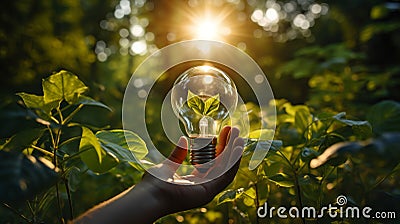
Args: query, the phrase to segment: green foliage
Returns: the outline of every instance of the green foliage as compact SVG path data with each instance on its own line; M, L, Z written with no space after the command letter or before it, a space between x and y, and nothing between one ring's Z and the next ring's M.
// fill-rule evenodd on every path
M400 103L393 101L382 101L372 107L367 115L367 120L371 123L373 128L373 132L378 135L382 134L386 132L392 132L397 131L400 126Z
M236 21L231 34L247 32L251 35L226 36L226 41L234 45L246 46L246 52L253 57L265 72L277 98L288 98L274 101L278 114L278 125L275 133L271 130L258 130L261 122L269 123L269 117L260 117L260 109L252 102L246 103L251 128L250 139L261 139L260 145L250 140L244 152L241 166L234 182L211 203L204 207L165 217L161 223L266 223L296 222L300 220L257 220L256 209L266 201L272 206L320 206L333 203L339 194L346 195L353 205L368 205L381 210L398 210L399 186L398 134L399 130L399 78L400 40L397 2L356 0L352 1L330 1L328 14L320 17L310 30L301 30L307 41L300 40L291 33L282 33L283 24L279 24L279 32L264 32L257 24L236 18L250 18L252 10L268 7L264 1L222 1L222 5L212 4L215 9L225 9L228 3L234 12L225 21ZM0 41L4 47L0 50L0 66L2 77L1 96L23 90L30 93L17 93L28 110L15 110L2 106L14 100L8 97L2 101L0 116L2 124L0 146L0 190L2 199L10 201L0 211L0 222L55 223L60 222L60 217L70 218L67 201L71 201L77 215L93 205L120 192L141 179L142 169L137 163L147 152L139 137L121 130L103 130L109 127L120 127L120 110L124 88L135 67L142 61L143 57L118 54L120 48L130 49L130 45L122 47L120 31L130 27L132 21L148 22L146 33L151 32L156 38L148 43L148 49L158 48L173 43L163 36L167 33L163 24L179 24L182 20L182 13L176 13L184 7L194 12L197 7L188 6L187 1L147 1L142 8L132 8L135 13L120 19L104 16L116 9L115 2L66 0L62 1L6 1L1 8ZM174 71L156 89L158 101L148 102L146 121L156 145L168 145L157 120L153 118L174 78ZM86 96L88 88L72 74L64 71L42 81L47 86L42 95L35 95L40 78L61 68L79 72L81 80L89 81L91 98ZM107 42L105 49L111 52L106 62L98 62L94 51L99 40ZM306 223L354 223L358 220L302 220ZM255 100L250 89L239 88L241 97L247 101ZM208 113L204 101L197 101L198 114ZM284 44L272 42L270 35L289 40ZM97 25L106 22L108 33L104 33ZM10 202L29 198L26 203L15 205ZM57 169L44 165L40 161L49 161ZM320 161L317 168L310 167L311 161ZM20 182L27 181L26 190L21 188ZM251 160L255 153L260 153L256 157L265 159ZM360 223L380 221L360 219ZM138 38L129 36L128 40L132 43ZM176 41L186 38L178 34ZM7 211L11 207L20 214ZM288 2L276 1L280 6ZM107 105L95 100L102 99ZM113 115L108 112L113 107ZM235 83L240 86L241 79Z
M61 71L42 80L43 96L25 93L18 93L27 109L33 114L40 128L28 128L19 132L5 141L0 147L0 157L2 168L0 184L1 191L9 193L0 198L3 203L10 202L14 203L26 200L30 207L41 208L30 212L31 220L39 220L46 214L50 204L57 204L59 221L74 217L73 208L72 193L77 191L81 182L81 178L88 173L100 173L111 172L111 169L125 161L136 169L141 169L138 162L146 156L148 151L144 142L140 137L130 131L118 130L102 130L87 123L74 121L84 107L96 107L100 114L111 109L107 106L85 95L88 90L87 86L73 74L67 71ZM4 204L9 208L15 205ZM63 200L69 202L64 204ZM56 195L50 198L49 195Z
M373 201L373 196L384 190L388 195L392 195L388 200L397 201L398 182L392 179L399 174L400 155L398 152L400 127L397 123L395 114L399 112L398 103L393 101L384 101L373 106L368 112L368 121L349 119L345 112L313 114L314 109L304 105L293 105L284 100L277 100L273 104L277 106L278 124L274 138L282 141L275 140L263 146L271 146L266 157L249 171L248 167L252 163L251 158L255 148L254 143L247 146L243 154L242 163L235 181L228 189L218 195L214 201L218 204L232 204L232 207L238 209L239 213L233 213L230 217L238 222L249 222L253 223L265 221L257 217L257 208L267 201L269 206L295 206L299 207L312 206L317 209L335 202L337 196L343 194L357 206L382 206L378 203ZM382 121L395 123L384 131L391 131L375 138L371 131L380 126ZM268 130L256 130L250 134L257 137L268 134ZM283 220L276 217L267 220L273 223L279 223ZM340 219L329 218L324 221L331 223ZM302 222L317 222L323 219L315 219Z
M217 111L220 105L219 94L212 96L205 100L201 99L200 97L194 94L189 90L188 92L187 101L188 107L197 113L197 114L205 116L210 116L213 112Z

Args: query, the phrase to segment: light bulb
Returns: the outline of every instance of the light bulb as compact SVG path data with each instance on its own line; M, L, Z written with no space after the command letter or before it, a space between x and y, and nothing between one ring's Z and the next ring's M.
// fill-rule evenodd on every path
M175 82L171 92L171 101L173 110L183 124L190 139L190 145L191 163L194 165L203 164L212 161L215 157L215 149L217 141L217 136L223 122L227 118L233 113L236 108L238 97L235 84L227 74L219 69L208 65L203 65L190 68L181 74Z

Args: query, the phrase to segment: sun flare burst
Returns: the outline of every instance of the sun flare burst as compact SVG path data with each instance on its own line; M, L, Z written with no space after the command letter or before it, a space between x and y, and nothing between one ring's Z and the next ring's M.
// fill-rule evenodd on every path
M200 21L199 24L194 24L194 38L197 39L203 39L208 40L219 39L219 31L218 33L219 24L218 24L211 20L207 19L206 20Z
M197 11L193 11L188 14L188 22L186 25L186 31L190 34L189 38L194 39L213 40L217 40L221 41L226 40L227 36L231 35L231 28L227 18L231 15L232 11L230 10L223 9L217 12L215 10L205 9L201 12Z

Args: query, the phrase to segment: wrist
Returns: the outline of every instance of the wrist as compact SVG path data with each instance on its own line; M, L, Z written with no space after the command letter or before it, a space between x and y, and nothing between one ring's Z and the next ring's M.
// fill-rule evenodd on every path
M142 217L146 216L146 220L143 220L143 222L136 222L139 223L147 223L147 222L151 223L164 216L169 214L168 208L168 204L167 200L157 187L155 184L149 183L143 181L138 183L135 187L131 189L128 196L132 202L132 204L136 204L138 206L133 206L138 209L134 212L142 215Z

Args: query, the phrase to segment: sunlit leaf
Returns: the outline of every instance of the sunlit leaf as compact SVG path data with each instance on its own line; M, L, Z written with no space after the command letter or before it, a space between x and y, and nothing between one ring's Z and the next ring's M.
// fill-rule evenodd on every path
M274 136L274 132L275 133L273 129L259 129L254 131L253 131L249 133L249 138L251 139L268 140L272 140Z
M125 161L138 163L142 159L148 154L148 150L144 141L136 134L130 131L122 130L112 130L110 131L101 131L96 133L96 136L102 144L102 147L119 159L121 161Z
M79 148L80 152L80 156L82 160L88 167L91 171L98 173L103 173L109 170L118 164L118 159L112 154L107 153L107 151L102 148L100 142L90 129L86 128L87 127L82 127L82 136Z
M26 107L31 109L36 110L37 115L42 117L48 120L52 110L58 107L59 103L59 102L56 101L45 103L44 98L43 96L39 96L32 94L22 92L16 94L21 97Z
M303 106L296 106L292 107L295 108L295 114L294 123L296 128L301 132L302 132L307 129L310 124L312 120L312 117L308 108L309 107Z
M45 129L36 128L34 129L28 129L20 132L16 134L9 139L4 144L0 146L0 150L9 151L21 151L29 147L33 144L41 137L45 130Z
M255 148L254 147L254 152L249 162L249 166L248 166L250 170L253 170L259 166L266 156L271 146L271 141L259 141L258 143L257 141Z
M101 107L106 109L110 111L112 111L112 109L106 105L89 97L81 95L82 96L79 96L77 103L78 104L88 105Z
M48 103L56 101L59 102L65 99L69 104L73 104L77 102L79 96L88 90L88 87L80 80L79 80L77 76L67 71L63 70L43 80L42 84L44 95L44 103Z
M217 203L218 205L226 202L230 202L235 200L240 197L243 193L244 192L244 188L242 188L235 190L229 189L220 193L216 196Z
M294 186L294 182L292 178L286 174L284 173L276 173L278 174L268 177L268 179L272 182L273 182L278 185L282 187L292 187Z
M204 109L204 105L205 107L203 100L199 99L201 98L195 94L193 94L189 89L188 93L187 100L188 107L197 113L197 114L202 115L203 115Z
M211 97L206 100L204 104L204 108L203 115L207 115L207 116L218 110L218 109L220 105L220 101L219 94L216 95Z

